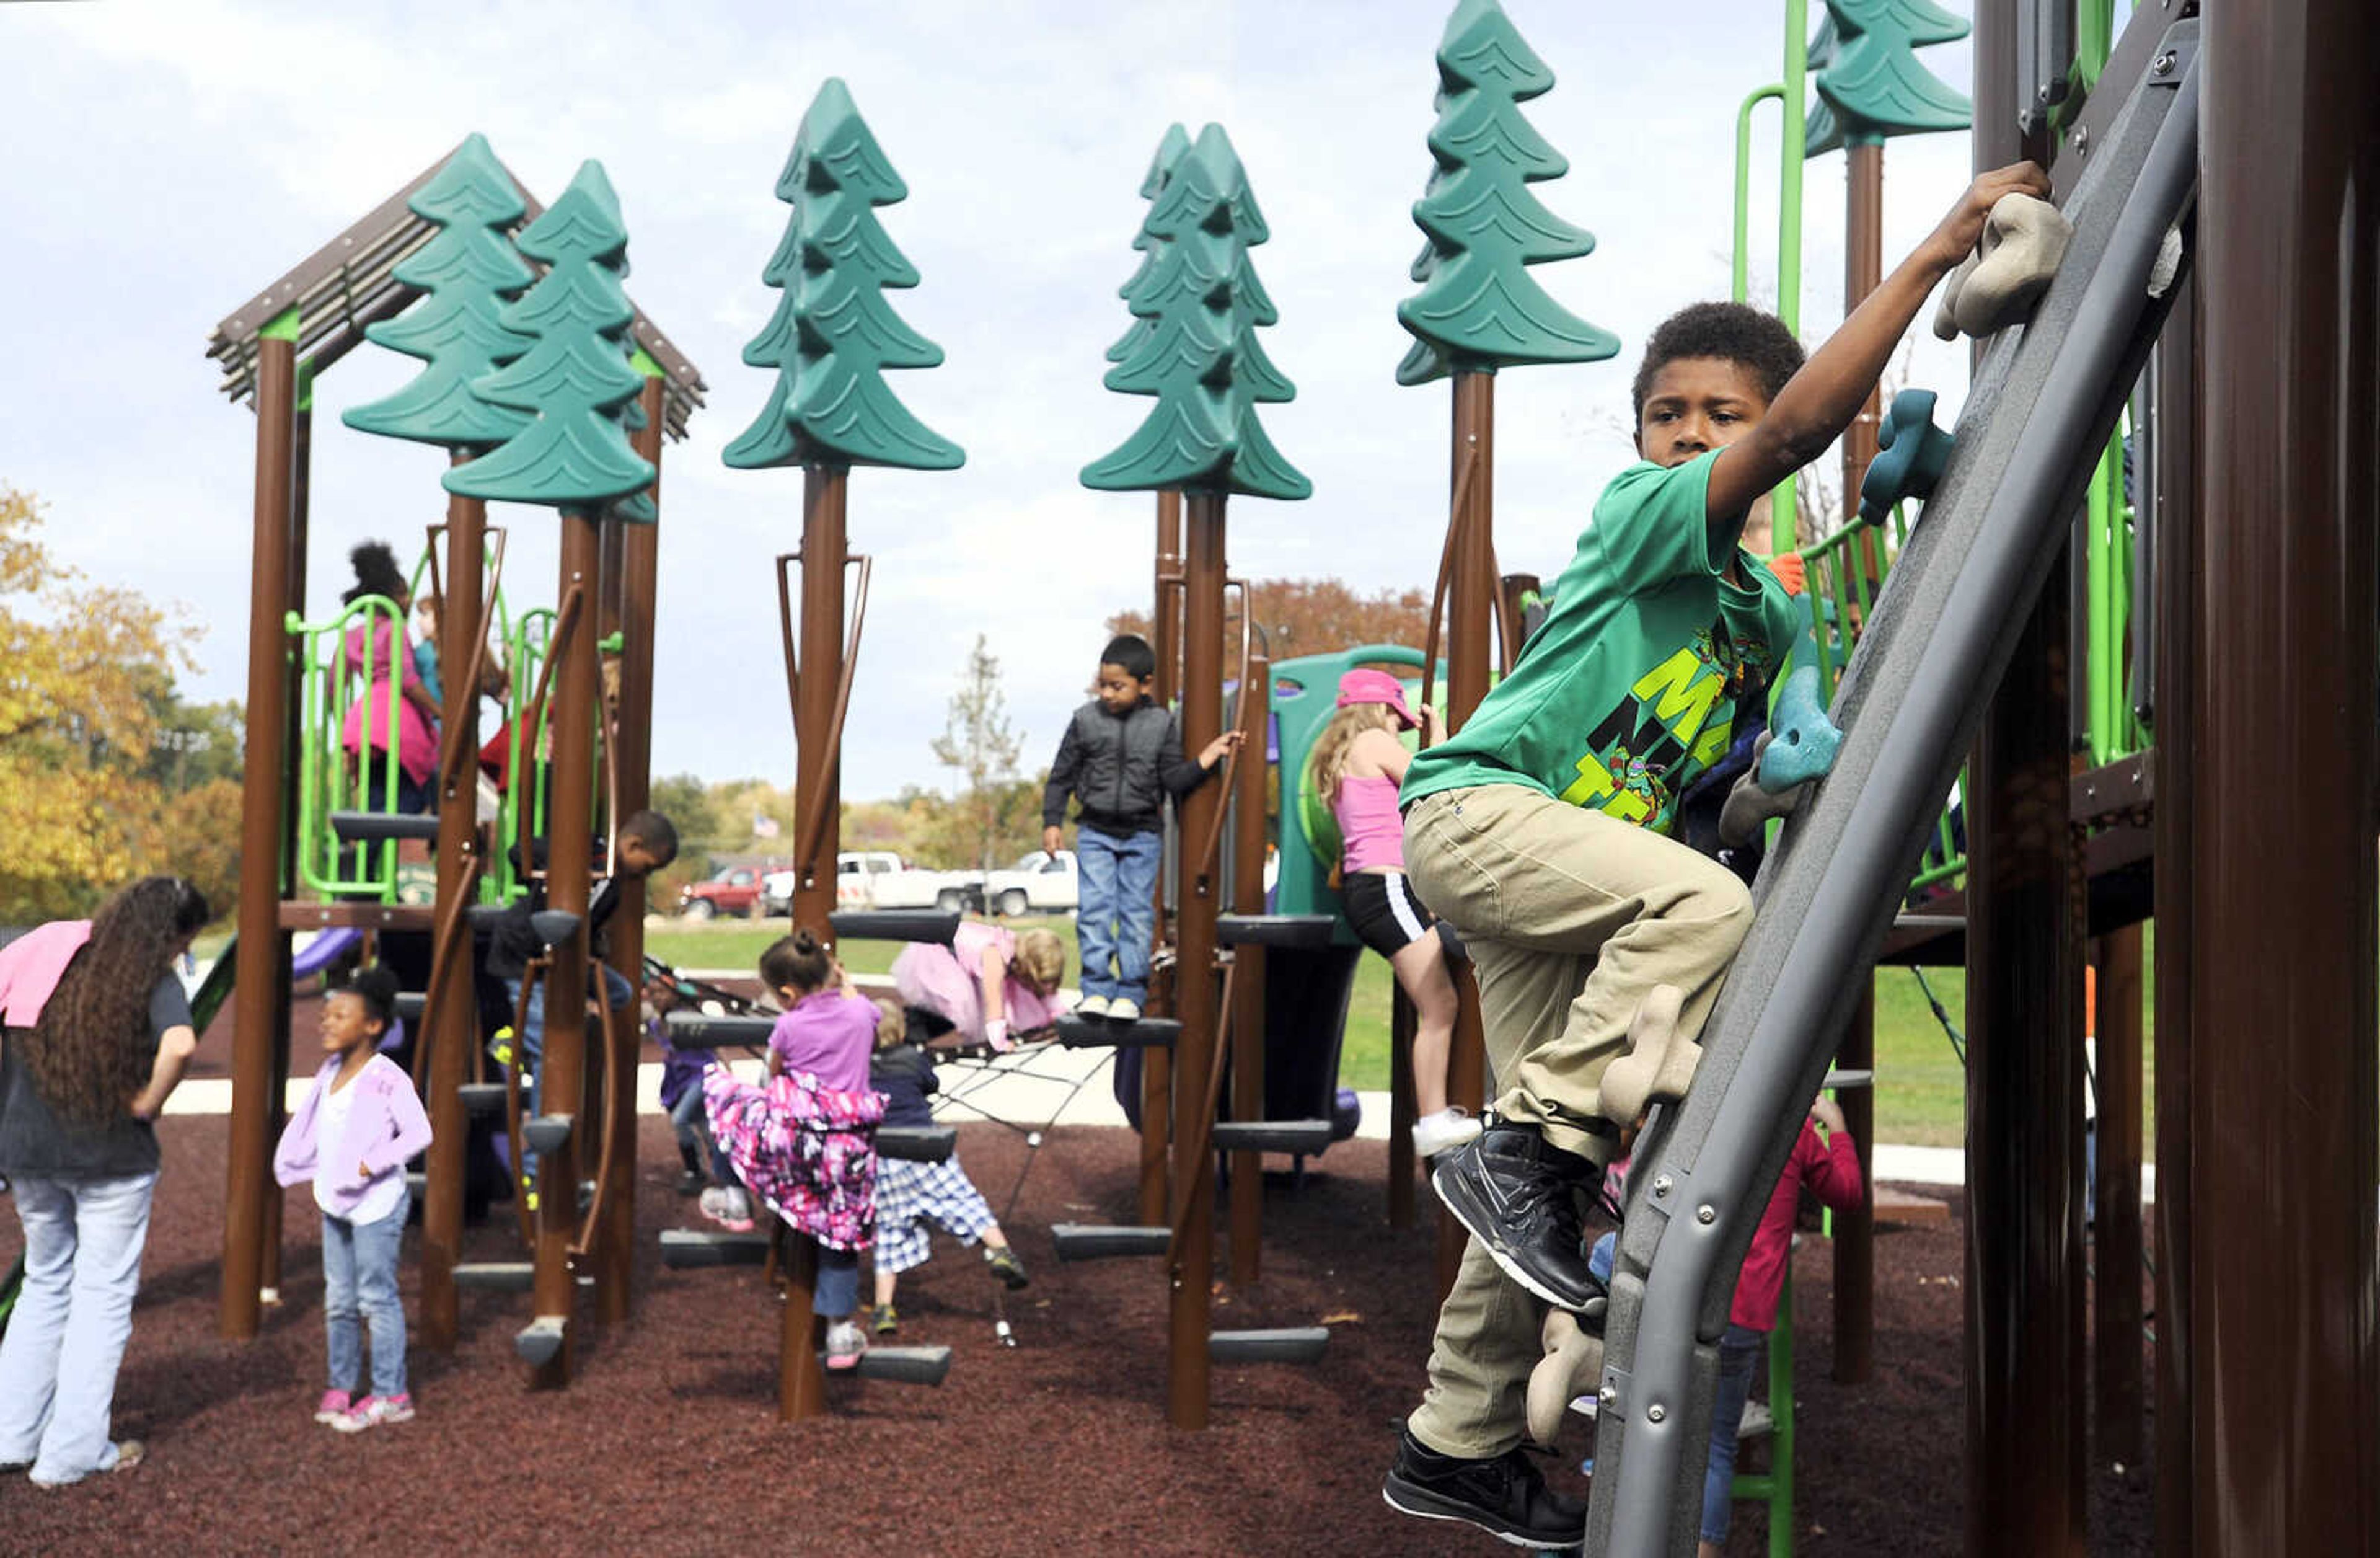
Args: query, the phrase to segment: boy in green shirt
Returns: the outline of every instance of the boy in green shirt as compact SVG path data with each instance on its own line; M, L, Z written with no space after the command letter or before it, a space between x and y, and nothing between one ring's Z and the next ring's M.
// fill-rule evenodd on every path
M1610 482L1554 592L1554 607L1517 664L1454 736L1415 757L1402 787L1407 870L1421 898L1460 929L1476 969L1488 1062L1500 1091L1483 1134L1439 1161L1432 1184L1474 1236L1439 1321L1426 1400L1409 1419L1383 1495L1405 1513L1473 1524L1514 1542L1558 1548L1584 1540L1584 1505L1548 1491L1525 1453L1524 1394L1548 1303L1578 1313L1588 1330L1600 1331L1605 1288L1588 1271L1580 1214L1672 1046L1692 1046L1750 923L1751 897L1732 873L1670 837L1679 795L1730 746L1738 703L1766 686L1801 626L1778 580L1741 545L1755 500L1824 453L1859 411L1933 286L1973 250L1994 201L2014 190L2047 196L2042 170L2026 163L1981 176L1929 237L1807 361L1780 321L1739 304L1689 307L1654 333L1634 386L1640 462Z

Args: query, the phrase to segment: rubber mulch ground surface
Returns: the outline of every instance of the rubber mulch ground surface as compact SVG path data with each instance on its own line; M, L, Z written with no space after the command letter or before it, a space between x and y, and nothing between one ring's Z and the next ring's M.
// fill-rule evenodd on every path
M1316 1369L1217 1368L1208 1430L1178 1432L1165 1424L1165 1292L1155 1262L1055 1263L1046 1231L1052 1221L1131 1221L1136 1144L1122 1131L1064 1128L1050 1135L1010 1224L1035 1280L1008 1304L1020 1345L995 1345L992 1284L975 1255L949 1245L902 1286L903 1344L950 1344L957 1359L941 1390L836 1382L832 1418L783 1427L774 1419L776 1305L758 1269L673 1272L640 1256L633 1322L604 1332L583 1321L577 1378L566 1392L529 1394L509 1347L527 1297L467 1293L461 1348L452 1357L412 1355L418 1421L348 1437L310 1423L322 1369L318 1225L304 1187L287 1196L285 1296L252 1343L215 1336L225 1121L172 1117L135 1326L116 1392L116 1431L152 1445L143 1467L52 1493L0 1478L0 1552L270 1552L326 1551L726 1552L742 1549L943 1553L1387 1554L1507 1551L1481 1536L1394 1515L1378 1496L1399 1419L1419 1396L1430 1323L1428 1200L1420 1228L1390 1232L1384 1217L1385 1148L1375 1141L1336 1146L1293 1194L1284 1175L1267 1183L1264 1281L1218 1307L1219 1327L1330 1323L1329 1357ZM1808 1239L1797 1263L1801 1461L1795 1519L1801 1551L1815 1553L1949 1553L1962 1544L1960 1243L1956 1224L1886 1233L1877 1240L1876 1380L1852 1390L1829 1382L1830 1263L1822 1242ZM677 1166L663 1121L644 1121L638 1199L643 1251L664 1227L698 1222L668 1187ZM2094 1550L2147 1551L2148 1482L2137 1469L2097 1479ZM962 1131L962 1157L997 1208L1024 1161L1019 1138L979 1125ZM1576 1492L1591 1433L1583 1420L1567 1430L1557 1480ZM1765 1552L1765 1511L1740 1504L1731 1553ZM472 1231L469 1255L508 1258L509 1221ZM20 1231L0 1217L0 1263L15 1256ZM407 1236L405 1290L415 1300L415 1235Z

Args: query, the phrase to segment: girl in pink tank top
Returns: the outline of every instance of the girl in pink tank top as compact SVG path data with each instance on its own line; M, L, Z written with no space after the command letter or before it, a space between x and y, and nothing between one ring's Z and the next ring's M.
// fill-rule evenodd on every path
M1435 732L1429 711L1417 719L1407 707L1402 685L1386 672L1357 668L1342 676L1335 713L1315 743L1311 771L1319 793L1330 807L1342 838L1339 874L1348 921L1366 944L1388 959L1399 985L1415 1004L1418 1021L1413 1050L1414 1089L1419 1115L1412 1129L1416 1152L1432 1157L1476 1136L1480 1126L1463 1109L1448 1104L1446 1071L1458 1003L1435 919L1412 894L1403 868L1402 819L1396 797L1410 756L1396 733L1420 727L1426 743Z

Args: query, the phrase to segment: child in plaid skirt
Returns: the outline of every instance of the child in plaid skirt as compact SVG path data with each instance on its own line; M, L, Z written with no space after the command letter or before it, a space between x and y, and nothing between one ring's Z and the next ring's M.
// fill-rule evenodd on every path
M896 1333L899 1321L893 1301L900 1273L923 1263L930 1255L930 1224L968 1244L980 1240L990 1272L1014 1291L1028 1284L1026 1269L1007 1241L984 1197L971 1182L954 1152L941 1163L880 1158L875 1188L874 1300L870 1320L877 1335ZM878 1000L880 1016L868 1085L886 1100L883 1125L930 1125L934 1121L926 1095L938 1089L932 1059L921 1046L907 1041L907 1016L899 1003Z

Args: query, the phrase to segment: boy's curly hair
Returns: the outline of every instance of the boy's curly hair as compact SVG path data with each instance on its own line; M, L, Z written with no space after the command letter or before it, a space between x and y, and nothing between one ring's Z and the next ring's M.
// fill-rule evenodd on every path
M1712 359L1736 363L1751 371L1761 383L1766 397L1771 402L1803 363L1805 352L1778 316L1745 304L1714 301L1693 304L1666 319L1651 335L1633 385L1632 417L1641 428L1644 405L1656 374L1669 362L1684 359Z
M151 995L183 946L211 918L207 901L188 881L157 874L137 880L104 904L92 919L90 939L75 953L30 1031L19 1030L13 1039L37 1093L62 1120L88 1126L103 1126L119 1116L148 1078L155 1048L149 1022Z

